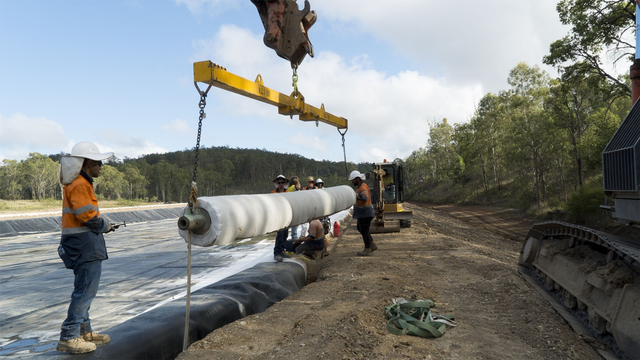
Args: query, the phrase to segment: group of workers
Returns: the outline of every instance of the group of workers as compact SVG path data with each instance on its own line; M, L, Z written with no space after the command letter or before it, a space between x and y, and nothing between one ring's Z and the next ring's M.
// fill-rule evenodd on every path
M73 270L75 278L73 290L67 316L62 325L57 351L80 354L96 351L96 346L111 342L109 335L98 333L92 330L89 314L90 306L98 291L102 268L102 261L108 259L106 246L103 234L115 231L116 227L101 217L93 185L95 178L99 176L103 161L112 157L113 153L100 153L96 145L89 142L80 142L73 147L70 156L78 160L82 167L63 188L62 229L58 253L66 268ZM313 220L308 225L308 232L304 229L300 238L297 227L292 228L292 239L287 241L289 229L278 231L274 251L274 260L281 262L284 258L291 257L285 251L301 254L309 251L323 250L325 246L325 230L320 220ZM363 251L356 253L360 256L368 256L377 249L369 231L369 226L374 216L369 187L364 183L365 175L353 170L349 178L356 189L356 203L354 207L353 218L357 219L357 229L362 235L365 247ZM286 176L280 175L273 181L276 188L272 193L280 193L324 188L323 180L307 177L307 187L302 187L297 176L292 177L291 186Z
M325 246L325 232L322 223L317 219L311 221L308 225L308 234L304 236L306 232L303 227L302 237L298 237L298 226L291 227L291 240L288 241L289 229L284 229L277 232L274 250L274 260L281 263L284 258L291 258L286 252L292 252L298 254L309 254L317 250L323 250ZM375 215L371 199L371 190L365 182L365 175L354 169L349 176L349 180L356 189L356 202L353 213L353 218L357 220L357 229L363 237L364 249L356 254L359 256L370 256L378 247L374 242L370 232L370 225ZM307 186L302 188L298 176L293 176L290 182L284 175L278 175L273 181L275 188L271 193L281 193L305 190L320 189L324 187L321 179L314 180L312 176L307 177Z
M306 228L302 226L302 237L298 237L298 232L301 226L295 226L291 228L291 240L287 240L289 236L289 229L284 229L277 232L274 250L274 260L277 262L282 262L284 258L291 258L286 252L290 252L298 254L310 254L317 250L323 250L325 247L325 233L324 228L320 220L316 219L311 221L308 225L308 234ZM305 187L302 186L298 177L294 176L289 180L283 175L278 175L273 181L275 188L271 193L280 193L319 189L325 188L323 182L319 177L316 181L313 176L309 176Z

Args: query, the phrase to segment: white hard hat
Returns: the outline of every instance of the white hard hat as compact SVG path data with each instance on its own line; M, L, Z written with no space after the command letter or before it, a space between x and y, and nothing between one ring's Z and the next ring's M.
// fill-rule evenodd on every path
M319 178L314 182L319 183L323 183L322 179L320 178Z
M278 175L273 181L274 183L281 179L288 183L289 181L285 176L281 174L282 175Z
M351 172L348 180L351 181L358 177L362 179L363 180L365 180L365 175L361 173L357 170L355 170Z
M113 152L104 153L100 153L97 146L90 142L83 141L78 143L73 147L71 152L71 156L85 158L90 159L96 161L100 161L105 160L113 156Z

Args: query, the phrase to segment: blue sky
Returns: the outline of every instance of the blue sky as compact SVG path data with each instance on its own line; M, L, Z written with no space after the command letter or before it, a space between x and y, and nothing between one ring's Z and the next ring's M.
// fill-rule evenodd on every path
M113 151L119 157L135 157L148 153L181 150L195 145L199 97L192 82L192 62L210 59L236 74L252 80L260 73L267 86L284 93L291 92L291 71L288 63L262 44L263 28L255 6L248 0L63 0L0 0L0 159L25 159L30 152L50 153L68 152L77 141L94 141L102 151ZM506 76L519 61L540 65L550 43L568 32L559 24L553 0L497 0L475 1L397 0L391 8L390 2L381 0L311 0L312 9L318 11L318 21L309 31L317 56L305 59L299 70L299 87L308 103L319 107L322 102L330 113L348 118L351 126L346 136L348 160L358 162L404 157L428 141L428 123L446 116L451 123L468 121L478 100L486 93L507 89ZM342 161L341 136L329 125L308 123L278 115L276 108L214 88L209 93L202 145L257 148L297 154L318 159Z

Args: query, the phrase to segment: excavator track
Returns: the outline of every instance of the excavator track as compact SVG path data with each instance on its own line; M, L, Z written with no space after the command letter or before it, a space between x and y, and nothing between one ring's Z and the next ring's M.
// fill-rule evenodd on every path
M523 277L535 287L569 323L576 331L588 338L598 339L600 343L590 341L598 352L606 359L640 359L640 243L578 225L555 221L535 224L529 231L521 251L518 268Z

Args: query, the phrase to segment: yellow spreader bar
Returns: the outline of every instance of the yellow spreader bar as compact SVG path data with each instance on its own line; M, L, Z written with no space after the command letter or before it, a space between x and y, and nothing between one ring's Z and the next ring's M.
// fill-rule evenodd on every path
M296 97L286 95L271 89L264 86L261 75L258 75L255 81L251 81L226 71L226 69L209 61L194 62L194 82L201 82L216 87L278 107L279 114L286 115L299 115L299 119L303 121L319 121L336 127L339 129L348 129L348 120L344 118L333 115L324 110L324 104L319 108L306 104L302 95L300 94Z

